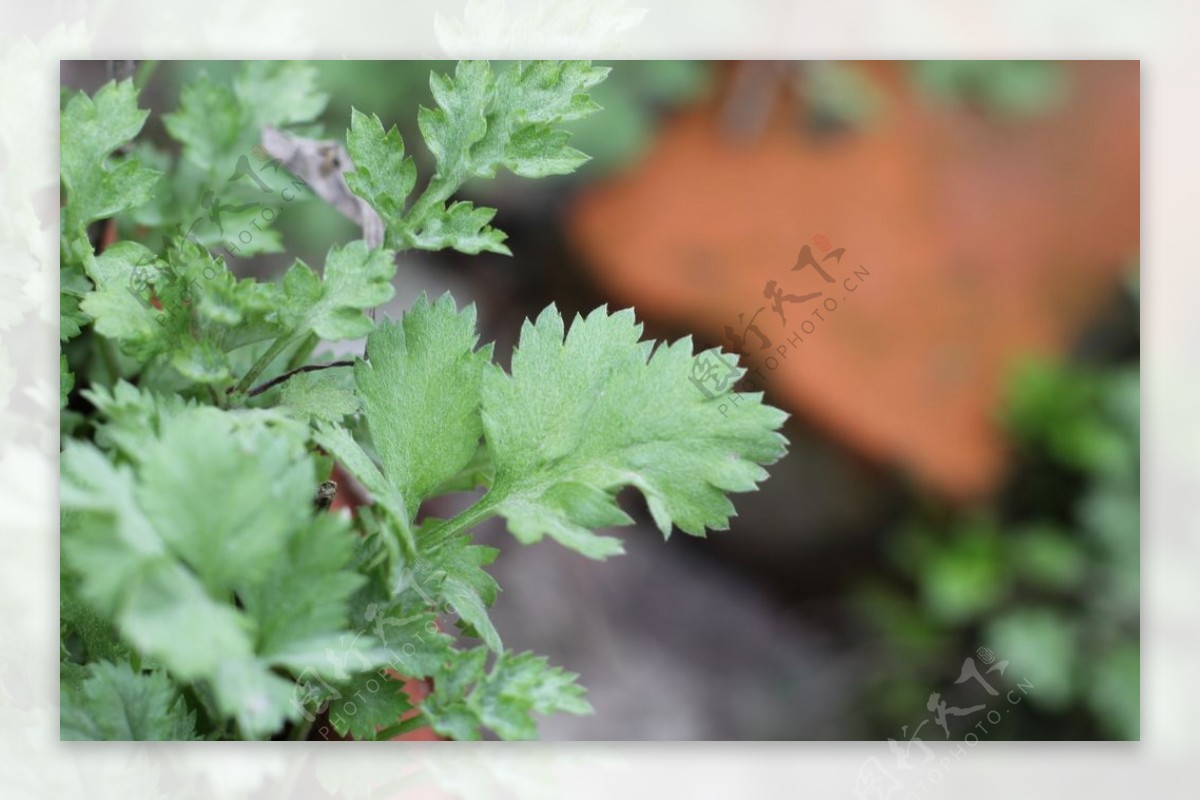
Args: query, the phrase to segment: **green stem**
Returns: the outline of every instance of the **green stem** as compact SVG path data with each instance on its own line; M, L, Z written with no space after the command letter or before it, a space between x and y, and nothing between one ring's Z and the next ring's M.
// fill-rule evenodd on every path
M144 87L157 68L159 62L156 60L147 60L140 63L133 78L134 88L139 91Z
M447 201L461 185L463 179L452 176L440 177L435 175L430 181L421 195L413 204L404 218L404 226L414 233L418 231L433 207L437 204Z
M320 342L320 338L314 333L310 333L304 339L288 361L286 368L287 371L293 371L307 364L308 360L317 344Z
M243 395L272 361L294 340L293 336L285 334L279 337L270 347L255 363L237 385L232 389L232 394L239 397Z
M418 556L416 543L415 534L412 528L412 523L407 513L401 518L397 519L397 523L401 531L400 543L403 547L406 556L411 560L415 560Z
M454 517L437 524L422 536L423 542L430 546L435 547L442 542L467 531L487 519L495 515L495 509L502 500L495 496L494 489L486 494L470 507Z
M424 714L418 714L397 724L379 731L375 736L375 741L385 741L427 725Z

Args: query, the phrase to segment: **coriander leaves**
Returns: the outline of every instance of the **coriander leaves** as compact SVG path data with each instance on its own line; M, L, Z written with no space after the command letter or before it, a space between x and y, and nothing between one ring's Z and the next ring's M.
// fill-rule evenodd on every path
M773 463L785 453L786 441L776 432L787 415L761 403L761 395L741 395L734 404L698 393L688 379L694 359L690 339L663 346L641 340L631 309L611 314L602 308L576 320L564 337L565 323L553 305L523 327L510 374L473 354L474 336L462 327L474 316L470 310L455 317L448 297L431 307L422 298L398 326L386 323L373 337L372 360L396 365L406 336L416 343L434 343L447 349L419 375L405 379L402 370L392 369L383 380L393 386L392 405L379 401L380 382L373 368L361 367L357 376L360 395L377 398L364 408L368 425L390 475L411 505L426 497L430 488L469 461L481 432L495 472L488 494L472 509L444 525L447 530L460 531L495 513L504 516L511 532L524 543L547 537L598 560L623 552L618 539L594 535L594 529L633 523L614 500L620 487L635 486L645 497L656 524L666 536L674 525L691 535L727 528L733 508L725 493L751 491L767 476L761 465ZM435 396L444 416L415 413ZM441 432L419 420L449 421ZM438 387L439 371L452 371ZM449 326L457 326L453 345Z
M600 110L586 91L604 79L610 70L580 61L518 62L498 74L484 61L460 61L453 76L433 74L429 84L437 106L420 109L418 120L421 133L436 162L435 172L418 198L405 210L404 205L416 183L416 169L395 127L385 133L380 119L354 110L346 144L357 170L346 177L351 190L370 203L386 222L386 246L401 250L412 248L431 250L452 248L471 255L486 251L512 255L503 243L507 236L490 225L497 210L450 199L471 178L493 178L502 167L522 177L535 178L572 173L589 158L567 144L570 135L559 126Z
M386 229L382 248L357 240L332 246L319 270L298 260L275 281L238 276L229 250L213 255L237 215L271 207L269 188L289 179L282 161L251 168L248 156L266 128L303 125L306 138L328 102L310 64L246 62L225 82L198 76L185 85L178 108L162 118L179 156L134 141L147 119L131 83L109 84L91 98L79 93L62 108L63 254L60 397L64 418L62 463L62 737L70 739L261 739L329 731L359 739L385 739L419 726L456 739L535 737L535 714L591 712L576 675L532 654L509 651L488 615L501 590L488 571L500 551L474 541L473 526L499 516L520 543L549 537L596 560L622 552L619 540L596 531L633 522L615 501L622 487L637 487L662 533L726 528L733 509L728 494L753 490L787 445L778 431L785 416L753 395L704 396L689 381L696 359L689 338L670 344L643 341L632 311L600 308L567 324L553 305L524 326L508 372L494 363L492 344L481 344L474 307L422 296L396 320L376 321L372 310L392 299L397 254L409 248L508 253L493 210L456 197L467 182L507 171L528 178L567 174L586 162L561 126L598 110L588 93L608 72L585 62L536 62L494 70L487 62L461 62L450 75L431 76L434 105L416 113L433 172L423 183L397 129L354 109L347 138L346 186L379 214ZM470 489L483 492L474 504L449 520L431 517L426 501ZM314 356L322 342L367 338L362 355ZM283 249L278 232L263 230L237 256ZM314 504L314 493L332 479L340 484L334 506ZM433 678L432 692L409 697L404 679ZM97 247L87 239L87 224L105 218L108 234Z

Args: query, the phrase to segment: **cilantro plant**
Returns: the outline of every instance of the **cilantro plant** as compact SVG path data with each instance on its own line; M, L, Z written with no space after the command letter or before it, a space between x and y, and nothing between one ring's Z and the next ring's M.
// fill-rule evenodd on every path
M420 131L436 168L423 182L396 129L355 109L344 145L351 164L321 163L315 173L345 188L350 209L361 199L378 218L381 233L332 247L320 271L298 261L275 283L236 276L233 267L246 254L284 250L268 221L305 185L294 156L262 159L266 130L305 147L327 102L309 65L245 63L228 85L202 77L184 87L178 109L162 118L178 149L163 150L139 137L147 118L132 81L108 83L93 96L65 93L62 115L61 339L61 735L73 739L389 738L423 725L454 739L534 737L536 714L592 711L575 675L535 655L507 650L487 614L500 588L486 571L498 551L473 543L472 527L498 515L520 543L548 537L597 560L621 553L620 541L595 531L633 522L615 501L619 489L636 486L661 532L725 529L734 510L726 494L753 490L784 451L781 413L754 395L698 392L690 339L664 345L642 340L632 312L600 308L567 324L553 305L523 327L508 372L492 362L492 346L479 344L474 308L422 297L397 320L375 320L370 311L392 298L397 253L410 249L508 252L492 210L455 198L464 182L506 170L532 178L570 173L585 161L560 125L598 110L587 94L607 70L579 62L514 64L497 72L486 62L465 62L431 80L434 106L419 110ZM484 488L475 504L448 520L421 515L422 503L443 493ZM330 509L335 476L358 484L370 498L349 512ZM337 361L321 354L321 344L366 337L362 357ZM409 697L403 679L429 679L430 692ZM327 140L317 151L335 155L341 146Z

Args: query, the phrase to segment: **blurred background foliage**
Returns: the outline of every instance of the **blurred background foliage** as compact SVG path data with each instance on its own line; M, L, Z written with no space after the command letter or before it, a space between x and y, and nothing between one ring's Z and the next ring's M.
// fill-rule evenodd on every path
M919 61L913 63L914 80L919 89L944 103L979 107L1000 117L1019 118L1044 112L1061 102L1067 89L1064 71L1060 65L1044 61Z
M868 713L883 726L902 727L925 702L930 687L949 686L959 668L954 656L985 646L1018 666L1033 688L1028 705L1004 717L1002 737L1017 739L1138 739L1140 710L1139 632L1139 370L1135 359L1115 362L1059 365L1031 360L1011 378L1002 423L1012 436L1015 454L1010 476L997 502L970 510L920 509L886 543L888 569L865 585L858 596L863 616L882 635L894 657L872 675L866 697Z
M767 399L794 413L788 432L794 451L758 495L739 497L734 530L702 540L674 536L665 548L653 530L629 532L631 555L599 567L541 546L518 550L499 532L479 532L506 547L497 569L506 592L496 607L497 624L512 644L537 650L581 673L599 713L595 718L549 724L545 736L594 739L687 738L728 739L902 737L925 716L931 692L965 708L979 700L954 682L965 659L985 647L1007 663L1006 688L1023 678L1032 685L1027 702L1010 707L987 739L1137 739L1139 732L1139 329L1134 245L1119 256L1128 286L1116 291L1097 278L1097 309L1058 352L1030 352L1012 361L991 416L1005 443L1003 476L992 491L965 501L923 483L767 385ZM573 144L594 158L571 178L534 182L508 176L469 187L465 195L496 208L515 257L414 254L403 256L393 317L420 291L453 290L459 303L477 302L485 340L494 339L502 361L522 318L553 300L567 313L607 303L637 306L650 336L675 336L713 330L729 320L715 310L684 316L657 312L648 295L611 291L606 263L566 233L578 200L612 177L637 176L674 120L697 109L715 108L714 118L735 123L730 150L753 148L778 104L799 146L832 159L870 134L889 146L899 108L967 129L996 125L1000 138L1062 112L1078 95L1076 76L1060 62L907 62L886 77L870 65L835 61L787 65L624 61L593 94L605 110L574 125ZM319 86L331 95L317 135L343 140L353 106L397 125L425 180L431 166L416 127L417 106L430 104L429 73L451 69L445 62L315 61ZM282 207L275 225L279 244L234 268L262 273L281 271L296 257L318 265L331 244L358 237L356 227L313 196ZM183 88L201 74L231 82L238 65L232 62L163 62L147 84L141 103L155 109L146 133L153 146L169 147L160 114L173 111ZM92 91L106 79L103 61L64 67L64 84ZM795 249L815 232L796 219ZM185 185L171 202L197 203ZM638 269L652 276L667 267L650 261ZM621 240L630 232L613 227L604 236ZM713 221L693 220L698 237ZM839 337L836 320L821 335ZM163 158L141 145L149 162Z

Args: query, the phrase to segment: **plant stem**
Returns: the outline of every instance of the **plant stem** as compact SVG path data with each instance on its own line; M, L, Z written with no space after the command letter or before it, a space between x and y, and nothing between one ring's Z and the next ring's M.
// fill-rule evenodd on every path
M237 385L231 391L236 397L245 393L263 371L294 339L291 335L286 334L279 337L255 363Z
M418 714L397 724L379 731L375 736L375 740L380 741L390 740L395 737L409 732L428 724L427 723L423 714Z
M419 229L431 210L436 204L444 202L450 198L459 187L464 180L463 176L448 176L442 177L435 175L429 182L420 196L409 209L404 218L404 223L407 228L414 233Z
M145 86L156 69L159 62L156 60L147 60L140 63L133 78L133 84L135 89L139 91Z
M422 536L422 541L431 546L435 546L448 539L466 531L495 514L495 507L499 505L501 499L495 496L493 489L464 511L454 517L437 524Z
M291 370L305 365L313 350L320 340L315 333L309 333L301 343L289 360L286 369Z

